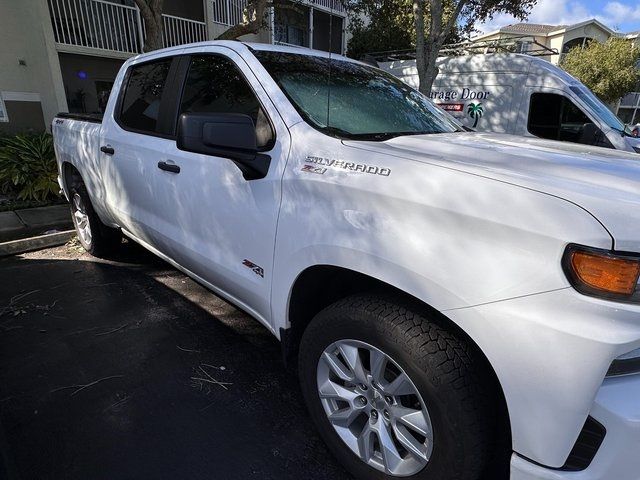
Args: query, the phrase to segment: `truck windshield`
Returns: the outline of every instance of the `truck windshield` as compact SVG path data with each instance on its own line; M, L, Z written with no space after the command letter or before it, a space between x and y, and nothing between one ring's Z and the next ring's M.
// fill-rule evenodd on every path
M583 103L584 103L596 114L598 118L611 128L626 136L632 136L631 132L613 112L605 105L588 89L582 86L570 86L571 91L577 95Z
M381 141L398 136L462 131L462 127L450 116L438 108L424 96L393 76L377 69L352 62L309 55L267 51L254 51L256 56L308 124L327 134L340 138Z

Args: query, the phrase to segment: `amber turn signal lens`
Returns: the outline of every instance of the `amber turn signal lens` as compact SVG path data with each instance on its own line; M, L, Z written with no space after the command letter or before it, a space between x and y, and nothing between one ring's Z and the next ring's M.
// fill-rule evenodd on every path
M574 250L571 254L570 262L573 271L578 280L588 287L605 292L622 295L630 295L634 293L640 272L640 261L626 258L592 252Z

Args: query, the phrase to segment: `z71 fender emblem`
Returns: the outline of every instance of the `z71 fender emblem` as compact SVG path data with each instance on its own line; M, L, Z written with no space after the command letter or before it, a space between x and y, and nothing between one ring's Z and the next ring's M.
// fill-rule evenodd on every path
M313 165L307 165L309 164L302 166L302 171L305 172L320 174L324 174L325 173L327 169L321 167L317 167Z
M244 259L242 263L243 263L243 265L249 268L256 274L263 278L264 278L264 272L263 268L250 261L251 260Z

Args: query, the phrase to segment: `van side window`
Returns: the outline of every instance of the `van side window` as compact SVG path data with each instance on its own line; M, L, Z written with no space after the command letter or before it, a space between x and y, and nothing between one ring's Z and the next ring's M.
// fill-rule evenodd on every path
M127 85L123 96L119 120L123 126L141 132L156 133L161 101L172 58L164 58L162 60L133 66L130 71Z
M266 147L272 142L274 135L268 119L251 87L241 73L236 65L229 59L215 55L192 56L187 76L180 105L179 114L188 112L207 113L235 113L246 114L252 118L256 127L257 139L257 144L260 149Z
M530 133L538 137L548 139L601 146L612 147L600 129L567 97L557 94L536 92L531 95L527 128Z

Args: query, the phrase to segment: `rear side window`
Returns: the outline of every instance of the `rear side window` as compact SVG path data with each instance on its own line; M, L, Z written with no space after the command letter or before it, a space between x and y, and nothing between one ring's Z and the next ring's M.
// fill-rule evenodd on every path
M172 59L168 58L159 61L133 66L130 72L128 82L124 94L119 121L124 127L141 132L156 133L162 97Z
M265 147L273 141L273 131L257 97L248 83L235 64L230 60L220 56L210 55L192 56L184 88L179 113L236 113L248 115L253 119L257 134L258 147Z

